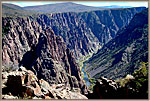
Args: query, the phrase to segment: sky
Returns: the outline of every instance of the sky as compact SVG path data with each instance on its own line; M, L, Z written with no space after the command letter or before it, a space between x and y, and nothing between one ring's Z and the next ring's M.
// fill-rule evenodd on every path
M91 1L87 2L82 2L84 1L80 2L72 2L75 3L89 6L93 6L97 7L102 6L109 6L114 5L125 6L129 6L136 7L143 6L148 7L148 2L143 2L145 1L141 2L89 2ZM64 2L43 2L45 1L41 2L42 1L30 2L25 1L17 2L19 1L15 2L16 1L12 2L14 1L10 2L1 2L4 3L11 3L22 7L29 6L42 5L47 4L62 3Z

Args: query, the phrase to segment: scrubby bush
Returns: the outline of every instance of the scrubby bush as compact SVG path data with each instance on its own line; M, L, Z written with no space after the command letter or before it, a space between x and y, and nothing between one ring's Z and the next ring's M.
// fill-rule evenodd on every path
M125 91L124 92L124 95L126 95L126 98L130 98L128 99L132 98L147 99L148 97L148 63L142 62L141 65L140 69L136 70L132 75L133 75L132 78L128 78L127 76L124 78L119 80L121 88L121 92Z

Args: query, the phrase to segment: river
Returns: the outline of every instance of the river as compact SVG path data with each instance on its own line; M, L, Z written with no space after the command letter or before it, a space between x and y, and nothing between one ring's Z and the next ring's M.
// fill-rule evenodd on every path
M85 68L86 66L84 62L83 64L82 71L84 74L83 79L85 82L88 88L90 85L90 81L89 83L88 75L86 73Z

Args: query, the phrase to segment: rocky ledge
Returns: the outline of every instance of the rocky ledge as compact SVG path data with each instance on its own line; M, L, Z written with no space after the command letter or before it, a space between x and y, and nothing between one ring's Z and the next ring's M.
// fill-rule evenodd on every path
M2 99L86 99L88 98L80 93L80 89L71 89L65 84L51 84L51 85L46 81L42 79L39 80L36 76L31 70L27 70L27 69L23 67L19 67L21 68L17 71L7 72L2 72L2 89L3 93L2 95Z

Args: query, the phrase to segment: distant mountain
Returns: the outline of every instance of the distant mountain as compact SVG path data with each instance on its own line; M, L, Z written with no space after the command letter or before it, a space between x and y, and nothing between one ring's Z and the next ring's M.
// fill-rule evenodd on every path
M3 3L2 6L5 7L7 6L8 7L18 10L25 10L23 8L17 5L9 3Z
M25 10L34 11L45 13L53 13L68 12L79 12L90 11L103 9L107 9L109 8L101 7L97 7L87 6L83 5L70 2L65 2L67 3L60 3L54 4L50 4L35 6L30 6L24 7Z
M12 17L17 16L27 16L35 14L38 14L35 12L31 11L27 11L23 8L19 6L12 4L6 3L2 3L2 15L5 16L14 16Z
M91 77L98 78L102 76L113 79L120 78L126 75L127 74L133 73L136 69L138 69L141 62L147 62L148 60L148 10L145 10L140 13L137 13L133 18L127 27L126 27L119 31L116 37L103 46L103 48L98 51L92 58L87 61L87 66L88 68L86 69L89 73Z
M99 6L99 7L112 8L131 8L133 6L123 6L115 5L112 5L108 6Z

